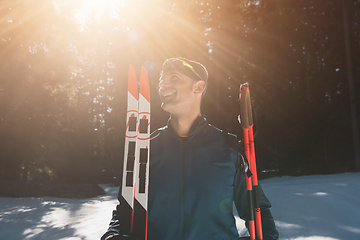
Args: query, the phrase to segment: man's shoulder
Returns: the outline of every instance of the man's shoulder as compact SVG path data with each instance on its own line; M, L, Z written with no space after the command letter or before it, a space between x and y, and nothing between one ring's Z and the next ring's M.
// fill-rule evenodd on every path
M206 124L208 125L209 132L210 131L214 134L218 135L219 137L223 137L224 134L227 134L229 138L233 141L236 141L236 135L233 134L216 127L210 124Z
M162 135L168 130L168 126L164 126L164 127L159 128L151 133L150 138L150 140L154 140L158 138Z
M154 161L154 157L158 155L159 153L163 151L164 147L165 147L169 144L168 133L167 135L168 130L168 126L164 126L152 132L150 136L150 154Z

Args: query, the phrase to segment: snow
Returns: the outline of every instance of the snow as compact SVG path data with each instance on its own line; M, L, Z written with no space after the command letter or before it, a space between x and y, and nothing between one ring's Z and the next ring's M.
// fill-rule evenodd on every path
M346 174L327 175L317 176L285 177L268 179L261 183L267 196L273 205L272 212L277 228L281 235L281 239L320 239L333 240L337 239L356 240L360 239L360 173L350 173Z
M292 177L286 176L259 181L272 205L272 212L281 239L304 240L343 240L360 240L360 173L349 173L345 174ZM24 239L43 240L47 239L60 240L98 240L106 230L111 217L111 214L117 203L116 199L118 188L107 185L101 185L107 191L106 195L90 199L69 199L48 197L40 198L0 198L0 239L20 240ZM239 224L238 228L241 234L246 234L242 220L236 219Z

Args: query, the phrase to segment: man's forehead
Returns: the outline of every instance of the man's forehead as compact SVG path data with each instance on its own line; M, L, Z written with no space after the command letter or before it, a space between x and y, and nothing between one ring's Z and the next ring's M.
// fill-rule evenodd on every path
M184 77L188 78L186 75L178 71L174 70L168 70L170 71L166 71L160 76L160 80L164 78L164 77L168 77L174 75L181 76L179 77Z
M163 75L165 76L168 75L179 74L177 75L182 75L186 76L178 71L174 70L167 70L169 71L164 71Z

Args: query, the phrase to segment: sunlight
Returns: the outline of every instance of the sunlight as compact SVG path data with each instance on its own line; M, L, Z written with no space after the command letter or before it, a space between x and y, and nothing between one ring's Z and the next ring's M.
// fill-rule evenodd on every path
M295 224L279 221L275 220L275 223L278 228L294 229L296 229L303 228L303 227L297 224Z
M329 195L327 193L323 192L317 192L315 193L314 194L314 195L319 196Z
M321 236L312 236L308 237L299 237L291 238L291 240L341 240L337 238L336 238Z
M77 20L80 24L85 24L86 20L89 18L90 14L94 13L97 18L102 14L106 8L109 12L111 18L115 18L118 17L118 11L123 8L125 7L125 1L123 0L78 0L80 3L80 7L75 15L75 16Z
M360 228L356 227L346 226L337 226L342 229L356 234L360 234Z

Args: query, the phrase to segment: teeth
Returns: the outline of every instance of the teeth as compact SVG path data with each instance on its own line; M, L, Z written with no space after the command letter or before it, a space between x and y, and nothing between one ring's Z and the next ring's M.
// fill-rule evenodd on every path
M164 97L172 95L174 93L164 93L163 95Z
M162 94L163 97L166 97L174 94L176 92L174 91L164 91Z

